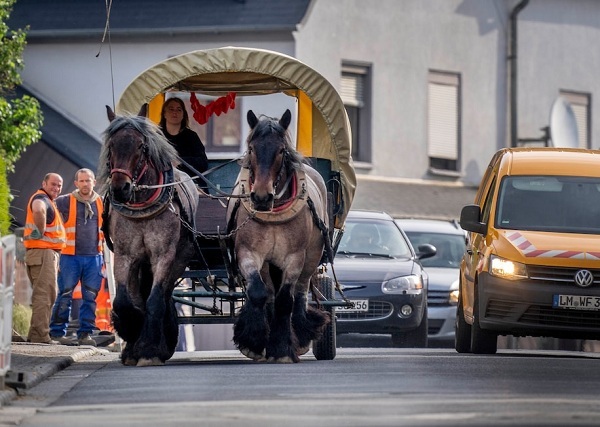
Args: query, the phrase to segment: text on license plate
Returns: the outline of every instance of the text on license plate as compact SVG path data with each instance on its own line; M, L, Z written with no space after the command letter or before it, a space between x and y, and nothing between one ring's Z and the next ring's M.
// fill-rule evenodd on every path
M563 295L557 295L559 294L553 296L553 308L565 308L583 310L600 310L600 297L596 296Z
M355 312L367 312L369 307L369 301L366 299L362 300L351 300L349 301L355 304L352 308L340 306L337 306L336 309L337 312L342 312L346 313Z

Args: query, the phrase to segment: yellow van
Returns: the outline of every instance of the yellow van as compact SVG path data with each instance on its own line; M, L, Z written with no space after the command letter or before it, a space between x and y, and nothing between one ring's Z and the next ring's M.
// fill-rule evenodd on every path
M460 226L468 232L468 245L460 267L459 297L456 321L455 348L460 353L495 354L498 335L533 336L585 339L600 339L600 151L594 150L559 148L505 148L495 154L489 164L476 195L475 204L466 206L461 210Z

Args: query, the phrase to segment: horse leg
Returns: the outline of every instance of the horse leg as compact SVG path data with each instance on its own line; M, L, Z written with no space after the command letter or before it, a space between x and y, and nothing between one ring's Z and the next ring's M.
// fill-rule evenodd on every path
M269 362L288 363L295 363L300 362L295 350L297 346L294 333L292 335L291 322L290 317L294 303L294 298L292 294L293 284L288 282L283 284L275 297L274 312L270 327L271 331L267 345L266 356Z
M112 322L117 333L122 339L128 343L123 350L121 354L121 360L124 365L136 365L137 359L134 354L134 344L138 339L142 330L144 322L144 315L142 311L134 305L125 285L118 284L115 298L113 302L113 307L111 315Z
M139 338L134 347L135 351L139 356L137 366L149 366L162 365L174 354L168 350L163 327L168 309L166 300L167 294L161 285L155 283L147 300L146 305L146 309L145 322Z
M307 296L306 292L297 292L294 301L294 306L292 316L292 324L294 333L296 337L298 346L296 353L300 355L304 354L309 350L311 342L320 338L325 328L331 321L329 313L313 307L307 304Z
M242 308L236 321L234 327L233 341L240 352L249 358L257 361L261 361L265 359L265 349L269 332L269 327L266 318L265 308L269 296L267 288L260 275L258 270L254 269L254 271L245 276L248 284L246 301ZM240 269L244 274L244 268L240 264Z

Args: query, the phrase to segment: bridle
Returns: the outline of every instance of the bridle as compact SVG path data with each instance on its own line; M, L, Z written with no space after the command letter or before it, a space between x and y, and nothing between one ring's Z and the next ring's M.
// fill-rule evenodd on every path
M151 165L151 161L148 158L148 146L145 140L141 148L141 153L133 173L127 169L117 168L112 167L112 161L109 150L109 158L107 164L110 171L109 173L109 177L112 178L113 174L118 173L122 174L126 176L131 180L134 191L137 191L137 184L142 176L146 173L149 167L149 162Z

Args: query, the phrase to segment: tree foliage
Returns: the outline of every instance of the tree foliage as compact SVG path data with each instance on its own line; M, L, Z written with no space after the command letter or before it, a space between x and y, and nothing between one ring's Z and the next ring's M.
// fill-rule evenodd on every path
M7 172L14 171L14 165L24 151L26 147L38 141L41 137L40 129L43 123L43 118L38 100L26 95L19 98L15 94L15 87L23 82L19 73L23 67L23 51L26 45L26 32L29 28L14 30L9 29L7 22L16 0L0 0L0 155L1 159L0 166L0 236L9 233L10 221L8 210L11 197L6 176Z
M14 165L26 147L40 140L43 119L38 100L27 95L20 98L15 97L14 88L22 82L20 72L23 67L23 53L26 43L26 32L29 28L14 30L9 29L7 22L16 0L0 0L0 135L0 153L5 162L6 170L14 171Z

